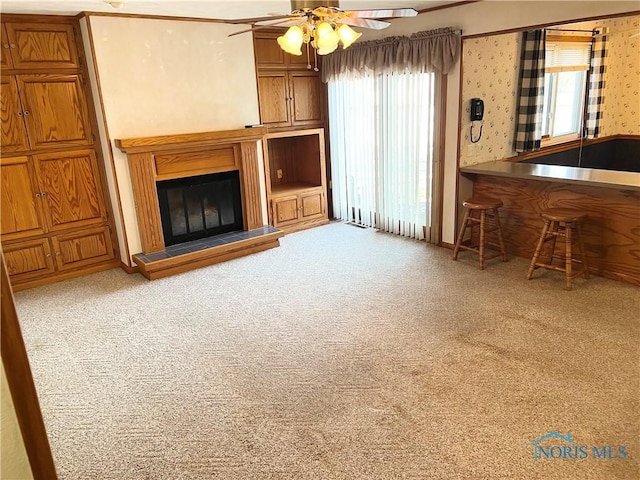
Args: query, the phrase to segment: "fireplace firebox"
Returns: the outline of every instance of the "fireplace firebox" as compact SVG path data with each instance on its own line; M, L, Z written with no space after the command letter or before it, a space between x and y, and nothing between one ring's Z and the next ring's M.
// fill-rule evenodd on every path
M168 246L229 232L243 230L243 221L239 174L237 170L227 172L161 181L157 182L157 188L162 226L165 245Z

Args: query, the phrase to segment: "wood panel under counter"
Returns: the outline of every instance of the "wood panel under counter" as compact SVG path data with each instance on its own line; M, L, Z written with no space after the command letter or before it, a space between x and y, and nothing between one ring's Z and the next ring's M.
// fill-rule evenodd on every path
M499 198L505 205L500 210L507 249L510 254L531 259L542 227L541 209L553 207L575 208L587 211L588 217L584 226L584 240L590 271L594 274L640 286L640 173L606 171L568 167L554 167L531 164L527 165L508 162L492 162L459 169L461 173L473 181L473 195Z

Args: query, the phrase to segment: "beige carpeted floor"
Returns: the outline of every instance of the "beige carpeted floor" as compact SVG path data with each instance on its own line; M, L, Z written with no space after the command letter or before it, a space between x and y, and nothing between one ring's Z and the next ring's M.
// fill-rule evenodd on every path
M62 479L568 479L639 479L640 289L598 277L577 280L574 292L566 292L560 274L539 272L534 280L525 281L527 260L494 261L482 272L469 252L453 263L447 250L369 230L336 223L283 237L280 248L153 282L117 269L16 294L17 306L59 474ZM572 443L553 436L541 443L549 454L568 456L563 446L586 448L588 458L544 458L534 461L534 440L550 432L571 436ZM593 447L618 455L622 446L627 458L594 459Z

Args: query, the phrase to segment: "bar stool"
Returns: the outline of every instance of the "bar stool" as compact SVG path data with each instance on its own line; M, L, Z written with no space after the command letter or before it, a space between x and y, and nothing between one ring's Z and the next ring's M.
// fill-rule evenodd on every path
M582 236L582 221L587 218L587 214L579 210L564 208L547 208L540 213L544 223L538 243L527 273L527 280L531 279L535 269L542 268L566 273L565 274L566 289L571 291L573 278L583 274L585 279L589 279L589 273ZM547 263L540 261L545 242L552 241L551 251ZM565 241L564 255L555 254L556 244L558 237L564 237ZM580 249L580 260L573 257L573 241L576 240ZM553 259L562 259L564 267L553 265ZM573 272L573 263L581 264L582 268L577 272ZM573 234L574 229L577 236L575 240Z
M483 271L485 261L502 255L502 262L508 261L507 253L504 244L502 230L499 217L498 209L503 206L503 202L495 199L478 197L473 197L464 201L463 205L466 209L464 219L454 249L453 256L453 260L457 260L460 249L472 251L479 254L479 267ZM471 228L471 237L470 244L473 239L473 228L479 227L479 238L478 245L464 244L462 242L467 228ZM485 256L485 246L490 246L498 248L500 252L489 256ZM486 240L486 233L497 232L498 244ZM490 220L493 226L487 228L487 220Z

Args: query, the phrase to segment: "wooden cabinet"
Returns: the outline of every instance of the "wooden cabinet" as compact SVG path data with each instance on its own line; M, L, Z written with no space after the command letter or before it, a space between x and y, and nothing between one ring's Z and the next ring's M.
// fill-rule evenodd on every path
M28 157L17 157L0 159L0 198L1 224L0 233L3 240L10 240L27 236L39 235L45 233L45 226L42 217L40 198L40 189L37 185L32 165Z
M93 150L79 150L57 153L39 154L33 156L44 211L48 230L52 232L72 228L78 228L102 222L105 218L104 201L99 188L99 179L97 162Z
M305 127L321 125L324 123L324 90L321 80L314 72L302 71L271 70L258 73L258 85L260 114L262 123L271 127Z
M327 223L322 220L327 219L326 210L325 206L326 204L323 188L302 188L296 187L296 195L290 195L286 192L276 190L272 195L273 223L275 227L286 229L287 226L301 227L302 226L309 226L309 221L313 222L313 227L317 223ZM316 219L321 222L315 222Z
M326 188L324 141L324 129L309 129L266 134L263 144L265 160L265 170L267 182L267 193L269 204L269 216L271 224L286 231L294 231L328 223Z
M2 35L1 117L0 188L1 212L0 237L13 288L20 289L115 266L116 262L109 208L105 200L104 173L99 162L99 147L95 142L93 113L84 81L87 72L83 70L75 34L77 20L69 18L56 19L35 17L33 21L25 21L25 16L4 16L0 31Z
M281 50L276 40L283 32L260 31L254 33L254 44L256 60L257 78L261 122L271 128L285 129L300 128L323 127L325 122L326 102L326 88L322 82L318 72L307 68L307 59L306 52L301 56L290 55Z
M3 153L59 147L69 147L91 145L93 140L88 112L80 75L76 74L29 74L31 75L2 76L1 112L2 120L2 145Z
M22 69L48 69L79 68L79 57L75 38L73 25L65 23L54 24L42 23L7 22L2 24L2 65L9 68Z
M23 116L23 108L19 96L15 76L1 75L0 103L1 139L2 154L28 150L29 146L26 128Z

